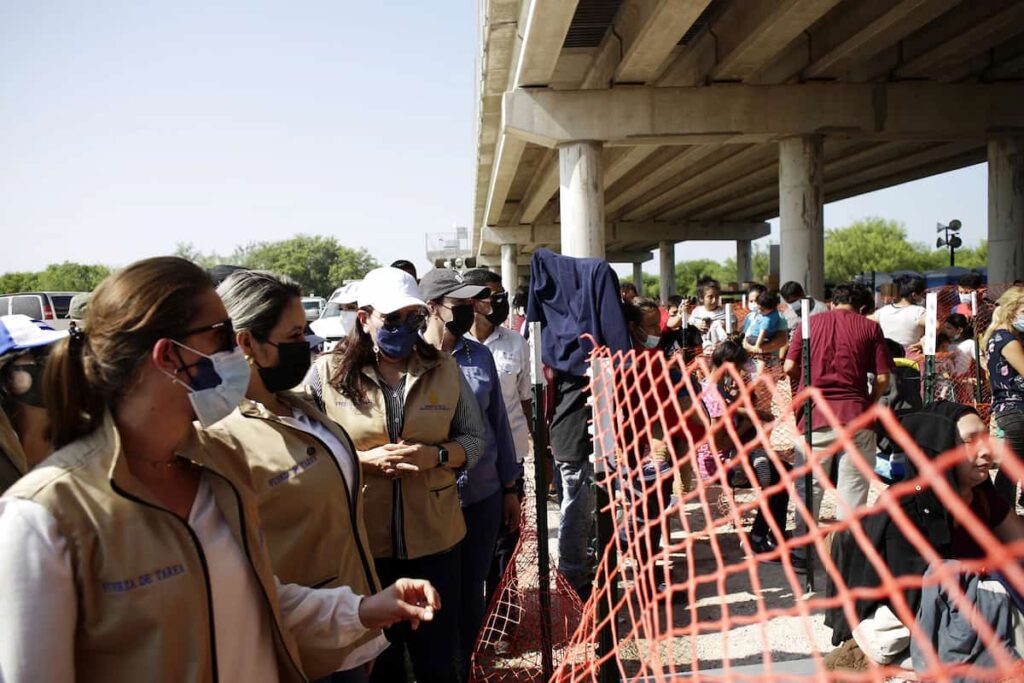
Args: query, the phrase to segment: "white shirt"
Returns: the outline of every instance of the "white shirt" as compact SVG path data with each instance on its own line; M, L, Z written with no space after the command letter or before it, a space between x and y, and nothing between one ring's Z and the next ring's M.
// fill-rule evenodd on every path
M0 681L74 681L74 638L78 622L75 580L66 540L60 535L55 518L41 505L31 500L0 497L0 643ZM187 520L201 543L207 563L214 610L214 624L218 669L223 679L273 683L278 679L270 618L264 609L260 586L220 510L204 476ZM278 599L284 623L299 640L321 648L345 648L366 632L358 617L360 598L347 587L315 590L291 584L277 584Z
M739 332L736 317L731 307L721 306L712 311L700 304L692 312L688 319L688 324L693 324L700 320L710 320L708 329L701 333L704 346L709 347L723 341L726 337L726 315L729 315L730 331Z
M292 408L293 413L291 417L283 416L279 418L283 423L295 429L309 434L317 438L324 443L339 466L344 477L349 492L350 498L354 499L356 493L355 486L358 474L355 454L351 453L345 444L340 440L323 424L317 420L311 419L309 415L300 409Z
M801 322L801 315L794 309L794 305L798 302L794 302L794 304L780 304L779 309L787 323L790 336L794 331L797 324ZM814 304L809 313L811 317L825 312L829 310L828 305L820 300L812 299Z
M909 304L889 304L877 310L875 315L881 327L884 336L895 341L905 347L915 344L920 341L924 334L923 322L927 312L923 306Z
M521 334L503 326L497 326L491 334L482 343L492 352L499 375L499 379L515 446L517 460L522 464L529 449L529 435L528 422L521 403L532 399L532 382L530 374L530 355L528 343ZM471 333L466 334L474 340Z

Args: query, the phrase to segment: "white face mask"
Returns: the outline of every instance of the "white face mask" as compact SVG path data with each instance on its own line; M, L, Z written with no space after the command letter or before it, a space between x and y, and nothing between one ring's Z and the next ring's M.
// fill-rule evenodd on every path
M759 312L760 309L758 304L754 301L749 301L748 303L748 307L751 312L755 313Z
M345 336L349 336L354 328L356 323L357 315L357 311L340 311L340 322L342 329L342 331Z
M960 292L959 297L960 303L965 304L971 304L971 293L966 293Z
M660 342L661 337L653 335L647 335L647 336L644 342L644 347L647 349L653 349L657 348Z
M182 381L170 373L166 373L174 382L186 388L196 417L204 427L208 427L231 414L245 396L251 376L249 365L240 347L207 355L177 341L171 340L175 344L200 356L201 360L188 367L197 368L187 383Z

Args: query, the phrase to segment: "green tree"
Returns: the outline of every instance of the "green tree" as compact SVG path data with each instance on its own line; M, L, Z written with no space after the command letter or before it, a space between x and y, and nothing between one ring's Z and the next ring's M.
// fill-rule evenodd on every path
M676 262L675 270L676 290L682 296L696 296L696 282L703 277L711 277L721 281L730 281L735 280L736 275L735 261L732 265L731 272L716 261L709 259L698 259L694 260Z
M222 257L213 252L204 253L191 242L178 242L175 250L174 255L190 261L203 268L210 268L214 266L225 262Z
M355 250L341 245L334 237L298 235L293 238L281 241L255 243L238 248L231 258L232 263L250 268L262 269L290 276L302 286L304 292L327 296L346 279L358 279L380 264L364 249Z
M0 275L0 293L13 293L37 290L37 274L28 272L13 272Z
M643 282L641 287L638 287L638 295L642 297L652 298L656 300L660 300L660 278L655 275L649 274L645 272L643 275ZM632 276L627 276L620 279L620 284L634 284Z
M936 259L924 245L908 241L905 227L896 221L873 217L860 220L844 228L825 230L825 249L826 279L835 282L848 280L858 274L871 271L885 272L904 269L925 270L938 265Z
M105 278L112 272L108 266L82 264L71 262L65 262L58 264L51 264L43 271L36 275L36 287L41 290L52 291L91 291Z

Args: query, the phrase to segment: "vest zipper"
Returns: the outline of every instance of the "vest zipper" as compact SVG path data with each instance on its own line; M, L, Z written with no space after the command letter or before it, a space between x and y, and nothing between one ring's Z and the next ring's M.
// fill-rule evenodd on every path
M342 482L344 493L350 512L350 524L367 582L374 593L380 591L381 587L374 581L366 553L360 540L356 521L357 511L355 500L350 494L348 484L340 466L327 444L314 434L300 430L296 430L308 435L321 445L327 454L329 459L335 467ZM356 459L356 489L358 492L361 482L360 465L354 445L349 437L347 445ZM253 415L254 419L259 419L272 423L274 421Z
M293 659L284 639L277 619L273 618L274 610L269 597L252 560L246 532L247 528L244 507L237 489L226 477L207 469L206 471L220 478L227 483L235 497L240 520L243 551L260 587L260 593L264 600L265 606L269 610L275 631L288 658L289 662L302 681L309 681L301 669Z
M123 497L136 503L168 514L183 525L187 531L193 543L202 567L207 602L212 666L214 683L218 682L219 678L216 645L216 637L211 585L209 575L209 570L205 554L200 541L193 529L188 525L187 521L167 509L138 498L121 489L115 482L111 480L112 489Z

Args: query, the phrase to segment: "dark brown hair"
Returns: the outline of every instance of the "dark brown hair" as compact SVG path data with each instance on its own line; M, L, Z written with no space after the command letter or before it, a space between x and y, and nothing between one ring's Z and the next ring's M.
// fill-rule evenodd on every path
M46 402L55 448L59 448L94 431L100 424L107 409L118 401L130 387L153 346L159 339L176 337L187 329L197 313L197 296L212 288L212 282L206 272L189 261L175 257L159 257L139 261L108 277L97 287L90 301L84 324L88 336L73 336L55 344L46 365L44 382Z
M362 372L363 367L376 365L376 357L373 340L357 321L346 340L332 351L337 363L335 370L329 379L330 384L357 406L366 406L369 402L367 395L367 381ZM439 351L420 336L416 341L413 352L422 359L432 361L439 357ZM368 315L372 314L373 308L365 307L359 310L366 311Z

